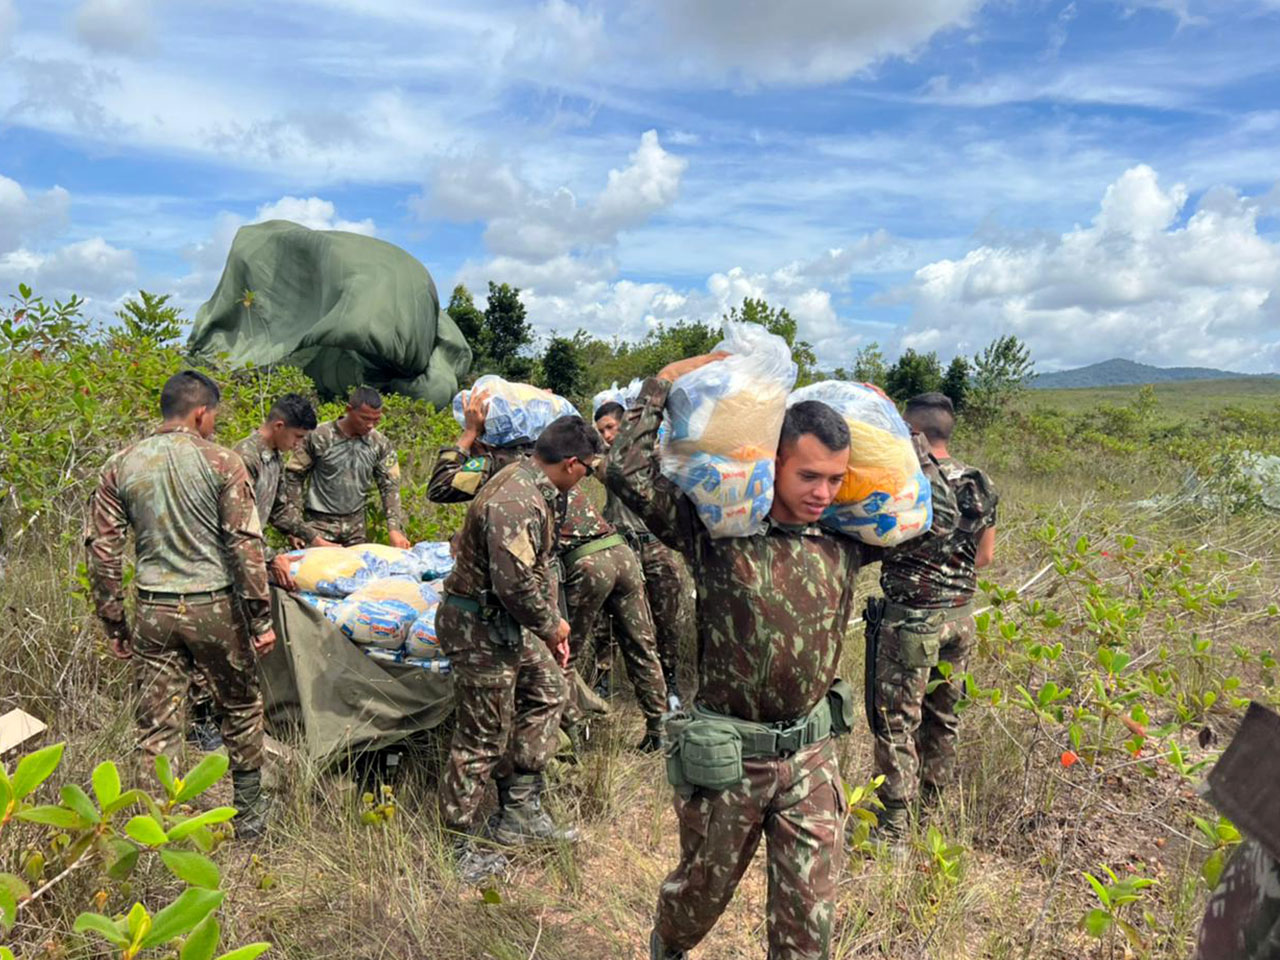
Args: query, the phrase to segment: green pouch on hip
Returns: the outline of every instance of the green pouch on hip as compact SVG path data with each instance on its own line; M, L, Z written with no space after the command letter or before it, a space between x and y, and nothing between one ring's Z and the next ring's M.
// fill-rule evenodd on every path
M665 757L666 771L668 783L678 791L689 792L692 788L684 776L680 747L682 734L690 721L687 715L679 715L667 718L665 722L665 734L666 740Z
M681 774L688 785L717 791L738 785L744 774L741 737L734 724L704 719L689 720L677 737Z
M827 699L830 710L831 720L831 731L834 736L842 736L851 732L853 728L854 714L854 698L852 689L846 681L837 678L833 683L827 694Z
M938 665L944 616L940 611L913 610L892 626L897 635L900 663L909 669L931 668Z

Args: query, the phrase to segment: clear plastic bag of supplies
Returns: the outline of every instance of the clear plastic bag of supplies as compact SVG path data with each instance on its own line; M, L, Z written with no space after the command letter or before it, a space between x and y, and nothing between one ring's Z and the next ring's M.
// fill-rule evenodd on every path
M772 503L775 457L788 394L795 381L796 369L785 341L758 324L725 321L723 341L715 348L732 354L723 360L710 363L677 379L668 395L662 451L662 471L690 497L712 538L747 536L761 531Z
M547 425L563 415L577 415L578 411L567 399L528 384L508 381L496 375L488 374L477 379L470 390L460 391L454 398L452 407L455 418L460 426L465 424L464 406L473 390L488 393L484 434L479 440L492 447L504 447L533 442Z
M893 546L926 532L932 524L932 489L920 466L909 429L891 400L864 384L840 381L823 381L792 392L787 406L806 400L821 401L836 410L847 421L851 436L851 456L845 479L832 506L824 513L822 524L872 545Z
M290 571L299 591L330 597L345 597L370 580L387 575L388 569L385 561L371 554L340 547L317 547L286 553Z
M453 560L448 542L423 541L409 549L402 549L379 543L359 544L348 549L369 556L373 561L384 565L383 575L410 577L421 580L432 580L441 578L452 570Z
M638 397L643 382L643 378L636 378L624 387L620 387L616 381L608 388L597 393L593 398L591 410L593 414L602 405L608 402L614 402L619 404L625 409L630 407Z
M423 568L423 579L430 580L442 579L453 571L454 561L450 543L446 541L424 541L413 545L412 551L419 559Z
M407 577L387 577L370 582L330 609L326 615L352 642L394 650L403 648L415 621L439 605L440 595L432 585Z

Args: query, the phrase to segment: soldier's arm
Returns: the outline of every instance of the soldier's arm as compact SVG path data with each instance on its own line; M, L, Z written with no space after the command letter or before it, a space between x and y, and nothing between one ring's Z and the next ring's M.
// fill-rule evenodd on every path
M236 591L248 618L253 636L261 636L272 629L269 591L261 527L248 474L239 456L221 465L225 481L219 497L219 517L224 547L230 560Z
M90 513L86 528L87 565L97 614L112 637L126 636L123 590L123 564L129 523L127 513L119 497L115 462L110 462L102 473L97 487L91 498Z
M556 643L560 619L549 589L549 581L539 562L539 545L544 542L544 520L533 506L506 501L487 504L485 519L491 585L506 611L522 625L549 644Z
M305 521L303 502L303 486L313 467L313 454L312 437L308 436L293 452L283 472L282 486L284 501L278 516L273 509L272 523L284 533L310 543L316 536L315 532Z
M398 532L403 531L403 522L400 491L401 472L396 451L390 441L384 441L374 472L375 478L381 497L389 531Z
M427 498L434 503L455 503L471 501L494 473L492 457L483 455L472 456L469 448L460 445L440 448L428 485Z
M626 412L623 425L606 458L605 483L624 504L641 517L647 528L664 543L686 554L692 554L699 523L691 504L680 489L661 473L656 446L658 433L671 381L654 377L646 380L634 405Z

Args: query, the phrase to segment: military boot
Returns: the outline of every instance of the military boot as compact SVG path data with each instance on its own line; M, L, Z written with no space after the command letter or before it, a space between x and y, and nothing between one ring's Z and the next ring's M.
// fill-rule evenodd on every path
M638 751L647 753L652 752L661 752L665 746L665 729L661 718L651 718L646 720L646 731L643 738L636 747Z
M610 712L610 705L590 687L586 683L584 679L575 671L572 679L573 689L570 694L582 711L590 715L604 716Z
M494 841L507 846L520 846L550 842L576 842L580 835L575 827L562 828L556 825L541 805L543 778L540 773L522 773L499 779L497 783L502 814L492 832Z
M870 840L877 852L891 854L895 860L904 859L908 852L908 838L910 823L909 807L899 801L886 800L884 809L878 813L878 823L871 833Z
M507 871L509 864L507 858L500 852L479 846L474 836L466 835L455 840L453 851L455 867L462 882L470 886L481 885L494 876L503 874Z
M661 939L656 928L651 932L650 943L650 960L687 960L687 955L685 951L672 948L665 945Z
M265 833L267 825L266 820L269 803L266 794L262 791L260 770L232 771L233 795L233 805L239 811L233 819L235 834L238 839L250 839L258 837Z
M674 667L663 665L663 674L667 690L668 710L672 713L679 713L682 709L682 701L679 689L677 676Z

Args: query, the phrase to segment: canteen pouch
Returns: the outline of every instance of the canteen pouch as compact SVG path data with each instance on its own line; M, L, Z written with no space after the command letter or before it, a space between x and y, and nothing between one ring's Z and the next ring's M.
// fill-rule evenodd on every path
M484 591L479 600L481 606L480 618L486 624L491 642L500 647L518 649L522 642L522 630L520 625L499 603L495 595L490 591Z
M741 737L733 723L697 718L688 720L673 737L678 755L679 772L684 785L715 791L723 790L739 784L744 774ZM668 780L672 779L670 757L668 763Z
M668 783L678 791L687 794L692 791L692 787L684 777L680 749L681 735L690 721L687 715L681 714L666 718L665 724L665 734L667 742L665 753L666 772Z
M944 619L942 612L903 608L890 611L900 616L892 618L885 617L898 638L899 662L908 669L932 668L938 665Z
M846 681L837 678L833 683L826 696L830 710L831 720L831 734L837 737L843 736L851 732L853 728L855 707L855 700L852 689Z

